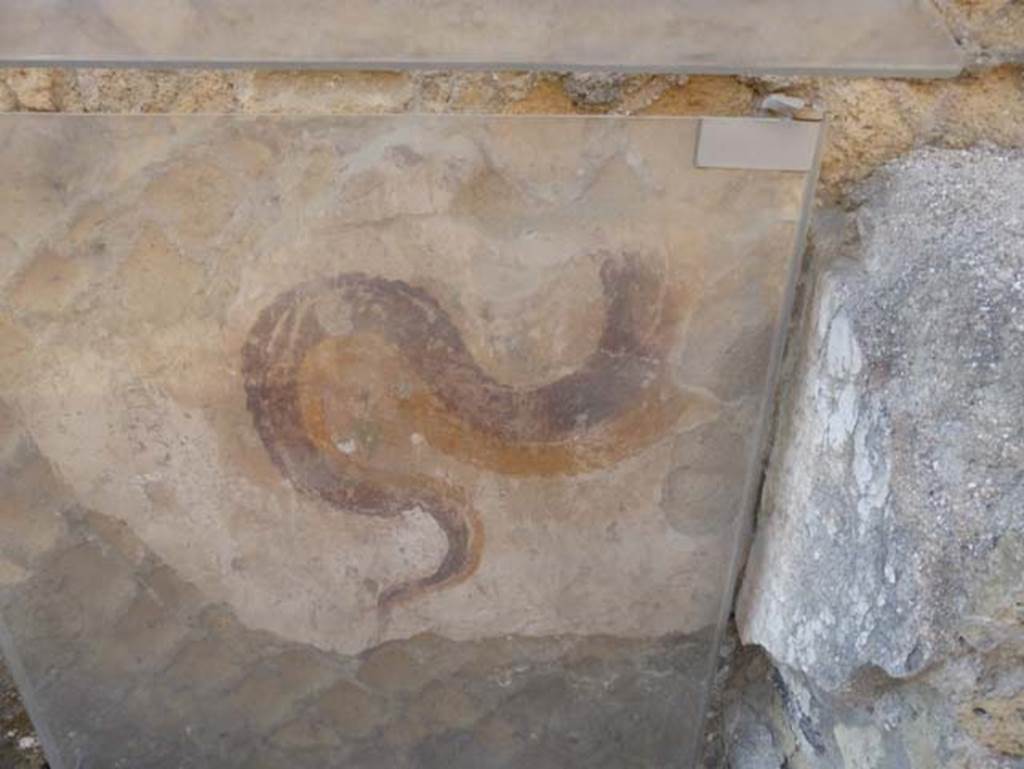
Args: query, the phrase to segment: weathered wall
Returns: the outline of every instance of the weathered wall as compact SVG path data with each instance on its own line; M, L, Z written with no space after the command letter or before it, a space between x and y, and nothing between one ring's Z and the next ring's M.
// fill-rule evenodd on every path
M709 737L708 765L742 767L1018 767L1024 765L1020 596L1021 518L1019 435L1020 306L1022 163L1018 149L1024 146L1024 4L1011 0L940 0L939 6L974 62L971 72L953 80L925 82L877 79L684 77L499 73L392 73L279 71L0 70L0 111L327 113L402 112L751 114L767 93L783 92L818 102L830 117L830 136L823 162L818 215L803 293L804 322L794 333L782 419L740 617L744 641L764 645L776 663L750 646L728 657L721 676L723 720ZM892 415L899 415L898 440L892 438ZM992 439L993 424L1010 438ZM833 610L835 622L815 624ZM953 445L957 456L938 456Z
M730 707L730 728L743 735L758 731L752 713L775 714L774 763L757 763L748 745L735 753L736 767L1024 767L1024 442L1024 151L981 147L965 150L920 149L878 171L848 199L857 209L848 216L822 216L818 226L838 225L816 273L803 332L795 340L795 366L776 438L755 541L736 612L742 641L763 646L778 664L776 690L756 707L748 693Z
M1021 62L1024 58L1024 6L1017 0L935 0L935 4L946 19L949 27L959 42L978 64L983 65L1004 62Z

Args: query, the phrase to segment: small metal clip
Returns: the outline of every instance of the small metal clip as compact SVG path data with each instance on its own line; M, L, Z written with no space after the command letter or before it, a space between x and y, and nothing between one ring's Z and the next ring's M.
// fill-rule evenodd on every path
M822 110L816 106L807 102L801 98L777 93L768 95L762 99L759 108L764 113L790 119L805 121L819 121L823 120L824 115Z

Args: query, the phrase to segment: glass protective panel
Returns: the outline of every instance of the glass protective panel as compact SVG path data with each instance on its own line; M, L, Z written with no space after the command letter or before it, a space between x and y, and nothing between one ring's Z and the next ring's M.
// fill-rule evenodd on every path
M14 62L154 64L247 64L375 67L596 68L651 71L731 73L753 72L886 73L910 76L953 75L962 67L961 54L928 0L645 0L640 4L614 0L406 0L187 0L8 0L0 4L0 60Z
M695 167L699 120L666 118L411 116L334 118L8 115L0 122L0 501L0 641L55 769L78 767L559 767L679 767L698 745L703 709L759 470L763 427L812 172ZM777 137L777 121L742 121ZM794 133L816 143L820 131Z

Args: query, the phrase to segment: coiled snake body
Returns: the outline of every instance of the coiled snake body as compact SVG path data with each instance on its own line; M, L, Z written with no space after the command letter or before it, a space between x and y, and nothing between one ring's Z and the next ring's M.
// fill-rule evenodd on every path
M463 580L477 570L483 546L483 530L475 511L459 488L430 476L405 472L394 467L379 467L339 444L329 427L327 392L353 359L345 340L367 339L394 352L424 385L419 391L392 394L402 421L437 450L490 470L513 475L570 475L609 465L662 437L684 413L706 411L707 398L672 384L665 362L679 321L680 291L670 290L639 256L602 256L601 276L606 309L602 332L596 347L575 372L531 389L496 382L477 364L447 313L427 292L403 282L353 273L301 285L284 293L262 311L243 348L243 366L248 408L272 461L299 491L321 498L342 512L387 518L417 507L431 516L448 540L443 562L430 575L391 586L378 593L382 609Z

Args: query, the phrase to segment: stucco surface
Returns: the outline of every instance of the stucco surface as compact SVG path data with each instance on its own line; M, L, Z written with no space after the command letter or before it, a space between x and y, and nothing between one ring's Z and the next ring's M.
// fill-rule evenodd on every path
M618 697L590 696L584 708L642 752L588 738L569 748L577 714L551 726L538 760L580 762L593 752L668 767L695 747L701 707L759 461L772 365L785 316L808 173L694 168L697 121L617 118L88 116L14 115L0 118L8 185L0 193L5 366L0 385L10 432L3 479L9 535L0 547L5 649L36 704L45 742L73 761L185 761L221 748L208 734L189 747L140 700L130 706L116 692L147 696L169 685L188 725L188 703L208 696L167 672L215 609L237 626L241 647L216 634L192 670L217 661L252 675L266 643L301 647L300 672L259 672L280 695L220 688L209 696L226 709L201 720L229 731L238 762L251 753L254 729L238 709L257 708L266 729L289 722L321 681L317 666L345 666L388 643L432 635L457 661L460 645L511 638L530 681L571 674L532 665L571 639L607 639L638 672L686 652L686 669L645 705L667 715L638 728ZM391 748L384 736L406 713L392 701L374 706L372 722L344 750L373 748L406 762L448 726ZM109 729L84 722L72 693L114 699ZM113 561L102 544L111 530L131 545ZM134 718L145 724L137 741L114 739ZM603 668L586 686L633 677ZM308 760L331 742L307 734ZM685 729L665 706L686 703ZM531 740L511 737L517 762Z

